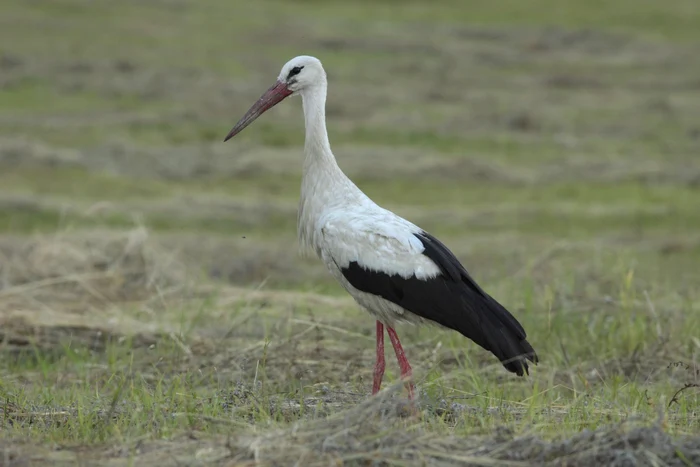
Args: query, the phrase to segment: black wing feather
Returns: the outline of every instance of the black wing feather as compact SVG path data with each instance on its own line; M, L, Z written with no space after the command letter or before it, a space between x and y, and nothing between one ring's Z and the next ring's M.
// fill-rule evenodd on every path
M366 269L356 262L352 262L341 270L346 279L358 290L384 298L419 316L459 332L496 356L508 370L521 376L528 371L527 359L537 364L538 358L534 350L527 340L525 331L518 321L501 305L484 291L472 278L451 251L439 240L425 231L415 235L424 245L424 255L431 259L440 269L442 274L426 281L413 276L406 279L397 274L392 275L384 272Z

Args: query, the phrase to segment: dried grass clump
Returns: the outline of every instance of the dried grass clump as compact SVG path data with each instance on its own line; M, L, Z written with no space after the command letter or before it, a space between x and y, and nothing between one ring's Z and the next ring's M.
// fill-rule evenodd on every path
M52 303L99 302L110 303L145 299L156 294L160 295L181 289L186 283L185 267L150 240L147 230L140 228L125 233L103 232L92 232L81 234L40 237L28 240L24 238L0 238L0 305L13 301Z
M134 347L152 345L163 330L155 322L147 325L124 312L124 306L144 305L151 310L168 305L167 297L179 298L187 295L189 289L184 266L150 240L146 229L137 229L127 232L88 232L77 234L62 234L31 239L0 237L0 349L2 357L32 355L36 348L47 354L62 354L65 342L102 352L109 342L121 341L125 336L132 336Z
M662 465L677 466L700 465L700 437L680 439L672 437L664 431L662 419L651 426L633 426L622 424L591 431L585 430L569 438L547 441L535 435L516 436L507 428L497 430L486 436L477 435L471 436L442 435L426 429L417 416L411 415L406 402L392 397L402 389L400 383L379 397L371 398L351 409L321 420L299 422L288 429L270 432L256 437L242 437L238 444L240 456L259 465L378 465L485 466L517 465L588 466L594 465L617 466L645 466Z

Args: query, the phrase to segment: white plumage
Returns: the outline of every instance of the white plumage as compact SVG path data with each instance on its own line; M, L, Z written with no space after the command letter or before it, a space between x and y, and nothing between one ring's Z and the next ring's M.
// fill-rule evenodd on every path
M315 252L331 273L359 304L377 319L377 360L373 392L378 391L384 369L383 342L383 324L387 325L404 377L409 377L411 371L393 327L398 321L422 322L427 320L458 331L494 353L508 369L521 375L528 370L526 359L537 362L537 356L526 339L525 332L515 318L476 284L452 253L438 240L417 226L374 203L340 169L331 150L326 130L325 109L327 86L326 75L319 60L308 56L298 56L284 65L276 83L251 108L231 131L225 140L234 136L264 112L291 94L302 96L305 121L305 154L298 219L298 238L303 253Z
M407 279L413 276L419 279L428 279L436 277L441 272L433 261L423 255L425 248L415 235L420 229L392 213L375 205L366 207L364 213L345 210L339 210L323 218L319 223L321 234L320 257L331 273L361 306L383 323L393 327L398 321L423 322L422 318L387 300L376 295L363 292L352 286L342 272L353 261L369 270L378 271Z

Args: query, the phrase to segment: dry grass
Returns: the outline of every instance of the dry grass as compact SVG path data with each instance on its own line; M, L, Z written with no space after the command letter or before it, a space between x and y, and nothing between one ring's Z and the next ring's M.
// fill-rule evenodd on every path
M601 465L621 466L626 465L692 465L700 459L700 439L674 440L664 431L662 418L650 427L639 427L631 423L592 431L586 430L569 438L550 441L531 434L515 434L505 427L487 435L464 437L440 434L427 430L419 418L406 417L406 405L388 398L390 393L385 393L383 397L370 399L342 413L317 422L298 424L289 429L241 440L237 445L250 451L257 465L276 465L293 461L305 465L327 465L332 462L347 465L364 465L368 462L376 462L380 465L396 465L415 463L444 466L453 465L557 465L578 466Z
M532 383L511 380L482 352L469 357L450 340L444 343L414 332L410 349L416 368L420 396L414 410L401 396L402 384L395 384L375 398L366 397L366 379L346 381L348 374L369 376L372 341L364 319L359 322L346 313L353 308L349 300L294 292L276 292L200 283L196 285L187 277L185 265L140 229L120 234L112 232L5 240L2 244L4 285L0 298L4 361L2 422L10 439L27 432L49 440L61 434L60 450L30 448L21 437L1 450L6 462L79 462L121 465L136 459L142 463L205 465L328 465L403 464L468 465L692 465L700 458L700 437L669 435L697 430L697 393L685 392L673 399L673 389L697 382L696 367L667 366L685 352L667 339L668 327L649 322L634 333L659 332L658 341L638 348L626 358L617 353L611 360L586 360L571 340L561 347L562 356L579 362L562 366L551 360L555 345L545 349L548 358L533 372ZM157 432L173 432L162 441L128 434L139 424L155 423ZM53 395L42 404L30 384L51 381ZM101 433L118 433L117 438L82 447L66 440L101 440ZM82 380L97 382L98 397L75 396L86 389ZM465 368L459 363L465 359L477 359L476 368ZM566 427L564 435L550 432L555 425ZM527 324L540 321L544 316L523 317ZM475 393L464 393L464 385L474 387ZM183 315L181 309L200 309ZM313 310L326 309L320 318Z

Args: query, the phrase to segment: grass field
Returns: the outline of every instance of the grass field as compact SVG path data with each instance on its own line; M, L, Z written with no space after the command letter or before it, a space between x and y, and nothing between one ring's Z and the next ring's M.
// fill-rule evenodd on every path
M379 1L3 0L0 13L0 466L57 465L385 466L446 465L680 465L700 465L700 20L697 0L531 1ZM407 410L392 352L387 352L386 392L369 398L374 357L374 322L335 284L318 261L298 258L295 226L302 158L303 124L299 99L281 104L228 144L220 140L275 77L286 60L301 53L319 56L329 73L328 131L340 166L374 199L445 240L483 287L515 313L543 361L524 379L508 374L494 358L457 334L434 328L399 328L419 389L418 414Z

